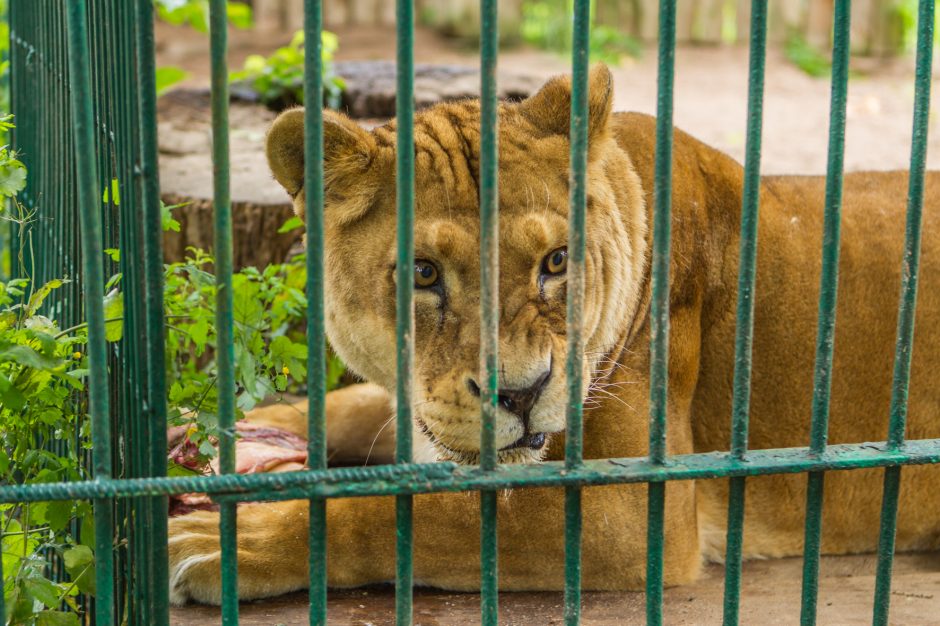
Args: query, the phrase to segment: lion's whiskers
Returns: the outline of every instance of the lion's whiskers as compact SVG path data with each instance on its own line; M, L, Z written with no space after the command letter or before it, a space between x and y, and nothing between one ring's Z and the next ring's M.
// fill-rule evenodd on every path
M363 465L368 465L370 458L378 439L384 430L388 425L394 421L396 415L393 413L382 425L374 437L367 454Z

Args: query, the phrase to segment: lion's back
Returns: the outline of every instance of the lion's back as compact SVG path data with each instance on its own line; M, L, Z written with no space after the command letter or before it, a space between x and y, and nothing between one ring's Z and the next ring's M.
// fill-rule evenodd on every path
M758 272L755 308L750 444L753 449L808 446L811 421L825 198L825 177L776 177L764 179L758 242ZM904 258L904 239L908 184L908 172L866 172L849 174L844 179L834 357L830 403L829 443L854 443L886 440L890 409L899 299ZM940 173L927 173L924 200L923 242L911 373L907 437L912 438L940 438L940 388L933 380L940 367ZM805 475L759 477L748 481L748 520L746 528L748 553L772 556L799 554L802 547L806 479ZM827 479L824 512L824 551L838 553L876 550L881 496L881 469L831 473ZM937 466L904 469L899 518L898 549L933 548L940 542L940 493L934 487L940 476ZM721 447L727 428L717 425L730 419L730 395L721 406L710 405L703 411L710 423L697 428L696 444L701 449ZM727 495L725 487L713 481L699 486L707 520L722 519ZM724 367L729 372L704 374L705 379L730 381L733 347L717 348L712 366Z

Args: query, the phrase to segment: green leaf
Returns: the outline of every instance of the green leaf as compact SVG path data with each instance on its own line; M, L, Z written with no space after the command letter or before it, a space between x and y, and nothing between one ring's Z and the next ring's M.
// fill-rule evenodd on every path
M95 568L93 553L90 547L86 545L77 545L67 549L63 553L63 558L66 570L78 589L82 592L94 595L96 591ZM92 516L88 513L87 518Z
M67 501L53 501L49 502L47 517L51 529L56 532L64 529L72 517L72 509L73 501L65 500Z
M241 29L246 29L251 28L253 24L253 20L251 7L246 4L230 1L227 5L227 16L230 23L235 27Z
M66 549L63 553L63 559L66 569L70 571L82 568L93 562L93 551L88 547L83 545L79 545Z
M199 451L202 455L210 458L216 456L216 450L212 443L205 439L199 446Z
M293 231L304 227L304 223L299 217L295 216L290 218L279 228L277 232L281 234Z
M80 626L80 622L77 614L71 612L53 611L42 611L36 617L36 626Z
M165 232L169 231L180 232L180 222L173 218L173 212L175 209L184 207L188 205L188 202L171 205L165 205L161 200L161 212L162 228Z
M201 475L201 473L195 470L170 461L168 464L167 473L167 477L192 477Z
M47 607L54 608L59 605L59 599L61 591L53 582L41 577L24 579L23 585L24 589L29 596L39 601Z
M61 359L54 358L40 354L30 347L25 345L14 345L0 352L0 363L7 361L16 363L39 370L46 370L56 368L62 363Z
M110 186L110 195L108 188L105 188L102 198L103 203L109 203L109 197L113 197L113 203L116 207L120 205L120 188L118 178L112 178Z
M0 405L15 411L18 411L24 407L26 403L26 397L18 388L14 387L11 382L4 374L0 373Z
M321 35L322 47L325 53L333 53L338 47L339 41L338 37L335 33L328 31L322 31Z
M201 351L206 345L210 328L209 322L209 318L202 317L189 327L190 337L198 349Z
M60 279L54 279L49 281L36 290L30 298L26 312L26 317L32 317L41 306L44 301L52 291L61 287L70 281Z
M29 511L30 515L30 524L38 526L44 525L47 522L49 502L38 502L30 505Z
M188 78L190 73L177 66L165 66L157 68L156 73L156 89L158 97L164 94L177 84Z
M24 189L26 185L27 171L18 161L12 161L4 162L3 156L6 151L0 154L0 196L5 197L12 197Z
M106 320L114 320L106 322L105 327L105 336L107 341L112 342L118 341L122 338L123 330L124 302L123 295L115 289L108 293L104 299L104 315Z
M81 516L80 533L80 537L81 545L90 549L94 546L95 536L95 528L94 517L90 509Z

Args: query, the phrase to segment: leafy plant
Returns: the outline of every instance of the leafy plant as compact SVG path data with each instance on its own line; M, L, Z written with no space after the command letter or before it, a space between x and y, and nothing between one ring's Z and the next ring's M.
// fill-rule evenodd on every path
M205 34L209 29L209 0L154 0L158 17L171 24L178 25L187 25ZM178 66L164 66L156 69L156 80L157 96L163 95L175 85L189 77L189 73ZM240 2L228 2L226 6L228 21L237 28L245 29L253 26L253 17L251 7L247 4Z
M301 392L305 389L307 349L304 332L307 302L304 290L306 282L305 256L300 254L283 264L274 264L261 269L247 267L234 274L232 279L237 418L261 401L286 392ZM164 305L166 324L166 348L169 418L169 426L186 425L189 438L199 449L202 461L206 462L216 454L212 443L218 437L218 370L214 357L217 347L217 329L215 321L217 282L213 272L214 260L210 253L190 247L185 260L165 265ZM328 362L328 389L336 387L346 367L332 355ZM173 217L174 206L163 208L163 229L179 231L179 224ZM302 226L301 221L295 218L286 222L283 232ZM120 302L119 294L113 292L107 298ZM108 285L118 285L121 277L115 276ZM116 328L115 336L120 334L119 323L112 323Z
M531 45L544 49L565 53L569 53L572 48L572 25L570 17L574 6L573 0L533 0L522 3L523 18L521 32L523 40ZM594 25L591 29L589 45L591 59L617 65L623 56L639 57L642 52L642 46L635 38L610 26L602 25ZM595 13L596 0L591 0L592 21Z
M793 35L786 42L785 51L786 57L799 68L810 76L817 77L824 77L829 75L831 71L831 62L829 58L810 44L802 36Z
M917 41L918 0L894 0L887 12L888 23L896 27L899 32L899 42L905 51L911 52L915 49ZM934 47L940 46L940 11L935 16L934 39Z
M154 0L158 17L171 24L178 25L188 25L201 32L209 32L209 0ZM232 25L238 28L250 28L253 23L251 7L247 4L240 2L227 2L227 19Z
M252 55L247 58L243 70L231 73L230 80L236 85L245 87L256 94L260 101L270 108L280 110L296 104L304 104L304 31L297 31L290 44L277 50L268 58L258 55ZM332 108L338 108L345 83L334 71L333 64L334 55L338 47L338 38L332 32L322 31L323 103Z
M261 270L249 267L235 274L233 279L236 404L239 416L270 396L303 389L305 383L307 350L302 331L306 309L304 260L302 254L284 265L271 265ZM167 326L166 350L168 369L169 424L187 426L191 441L196 444L206 461L215 454L211 441L217 437L218 411L217 365L211 357L217 347L217 329L215 323L215 297L217 290L215 275L211 273L212 257L200 250L190 248L189 255L184 261L167 265L165 299ZM331 359L333 387L337 383L344 367L337 359Z
M88 374L86 353L87 335L85 323L63 329L48 314L50 300L70 282L66 277L37 285L27 276L0 283L0 484L28 484L89 479L84 463L91 445L85 385ZM0 620L29 626L78 625L83 609L79 594L95 594L94 533L91 504L82 500L0 505L0 542L2 546L3 590L7 613ZM264 398L304 390L307 352L303 324L306 309L304 256L300 255L283 264L242 270L233 276L234 320L238 412L248 411ZM218 414L215 311L216 279L211 271L214 261L209 254L192 248L188 259L165 266L165 305L168 393L171 425L187 424L190 441L197 443L203 463L214 457ZM0 148L0 199L7 201L0 218L18 224L21 254L32 254L29 232L35 216L15 200L26 181L26 169L9 148ZM122 274L108 280L104 300L107 341L120 341L123 329ZM345 368L335 356L329 359L328 388L336 387ZM118 204L120 187L115 179L103 189L102 201ZM163 207L163 229L180 230L171 207ZM52 576L49 564L52 558L60 559L65 571L64 581ZM115 263L121 258L119 249L104 250ZM301 226L296 218L285 224L284 231ZM2 128L12 127L11 117L0 118ZM30 266L18 258L21 274Z
M26 180L26 169L23 163L17 158L17 154L7 145L3 145L0 149L0 198L7 199L15 198L16 194L25 188ZM13 115L0 116L0 134L6 135L13 127Z
M0 285L0 479L5 483L31 484L55 481L73 481L87 478L80 461L85 451L88 425L80 392L84 386L86 360L83 351L86 340L83 328L60 330L54 321L38 313L44 300L68 281L54 280L30 291L29 279L16 279ZM79 624L78 593L94 593L93 533L90 503L81 500L0 505L5 600L10 622L17 624ZM47 578L49 554L54 553L63 559L70 579L59 583ZM82 528L81 536L90 542L82 545L73 534L73 528Z
M164 66L156 69L156 89L158 97L164 94L177 84L188 78L190 73L177 66Z
M10 111L10 96L9 81L7 78L10 68L10 26L7 18L8 12L8 0L0 0L0 111ZM5 141L6 131L0 132L0 142Z
M46 300L69 281L61 278L37 286L27 277L0 283L0 482L26 484L87 478L80 461L84 454L88 424L81 392L85 386L84 326L62 330L56 322L40 313ZM82 528L84 538L93 538L91 506L82 500L0 505L0 541L2 545L3 591L7 615L2 618L18 625L79 624L78 593L94 593L94 568L92 546L80 544L73 530ZM5 203L0 218L18 223L21 236L21 250L30 249L27 232L34 216L15 200L26 183L26 169L9 148L0 148L0 198ZM56 582L48 577L48 558L53 553L62 559L70 579ZM12 116L0 118L3 132L12 128Z

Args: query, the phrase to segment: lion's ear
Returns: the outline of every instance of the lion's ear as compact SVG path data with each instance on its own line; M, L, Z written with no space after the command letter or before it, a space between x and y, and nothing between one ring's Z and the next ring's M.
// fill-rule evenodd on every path
M570 76L564 75L550 80L536 93L519 104L521 112L537 127L548 133L570 136L570 124L572 86ZM605 64L597 63L591 68L588 80L588 114L589 140L594 140L606 133L612 107L612 94L613 86L612 75Z
M369 201L359 193L375 186L362 183L376 173L370 171L376 151L376 144L373 135L344 115L331 111L323 110L324 182L327 202L332 205L331 209L341 221L348 221L358 216L367 208ZM266 152L269 166L275 178L292 197L297 197L304 189L304 109L296 108L281 113L275 121L267 135Z

